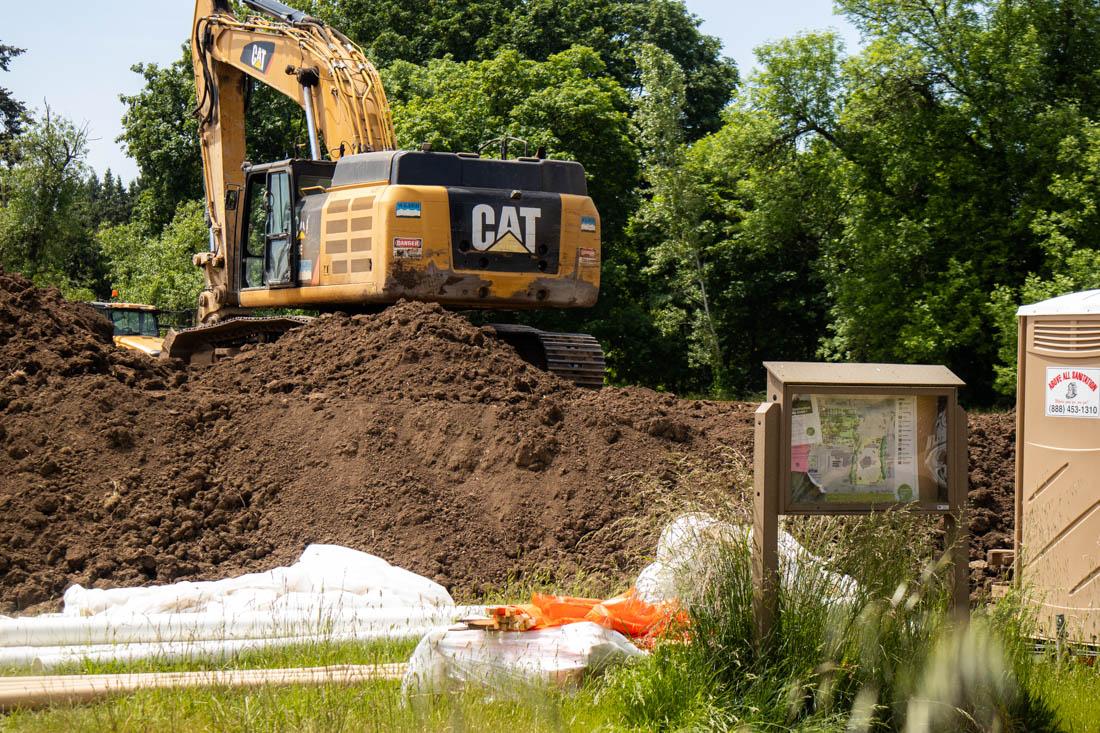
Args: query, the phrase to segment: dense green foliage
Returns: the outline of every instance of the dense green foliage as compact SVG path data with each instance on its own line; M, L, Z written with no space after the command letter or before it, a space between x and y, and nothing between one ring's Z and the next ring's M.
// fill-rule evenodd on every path
M103 228L97 234L97 243L110 265L110 282L129 301L154 304L166 311L185 311L195 307L196 296L203 284L202 272L191 264L191 258L207 242L207 230L202 203L198 201L189 201L177 207L173 220L157 235L150 236L140 220Z
M101 179L86 168L85 160L88 132L55 115L48 109L40 116L27 116L24 130L3 147L8 163L0 166L0 267L20 270L37 282L57 284L75 297L89 297L108 289L104 261L95 244L93 233L99 226L128 220L131 214L131 192L108 170Z
M605 226L601 302L588 312L538 312L522 316L545 327L592 332L604 342L613 380L693 393L748 395L762 387L764 359L832 359L946 363L970 383L969 401L986 405L1013 393L1015 372L1015 309L1020 303L1100 285L1100 182L1100 8L1094 0L952 0L932 5L886 0L840 0L836 8L863 32L864 46L849 54L832 33L809 33L758 48L759 70L737 87L737 70L678 0L445 0L419 5L383 0L315 0L302 6L347 32L382 69L402 146L431 142L436 149L473 150L506 133L583 163ZM136 64L145 87L125 98L123 145L139 164L141 178L111 215L98 214L79 135L62 121L27 123L22 106L0 89L3 154L0 216L13 223L0 234L2 265L100 292L111 282L179 304L188 299L175 289L197 283L183 254L204 247L192 202L202 197L190 59L186 52L173 65ZM295 103L262 86L252 89L248 120L250 160L270 161L298 154L304 141L302 116ZM0 72L19 50L0 45ZM57 154L66 145L40 141L61 134L76 155Z
M678 0L443 0L424 4L412 4L395 0L312 0L309 11L330 22L361 43L376 65L384 67L401 60L420 65L446 56L458 62L491 59L504 50L514 50L524 57L541 62L578 44L595 50L612 78L630 91L641 87L635 52L639 44L650 43L667 51L684 70L687 78L687 111L685 122L693 137L719 128L720 114L738 77L732 61L721 57L719 40L699 33L698 22ZM511 81L504 76L499 81L506 85Z
M752 334L763 336L763 352L774 358L816 354L829 359L947 363L969 382L972 401L987 402L1014 389L1015 336L1014 309L1021 302L1096 284L1096 124L1100 117L1096 59L1100 56L1100 9L1092 2L1035 0L1025 3L955 1L932 5L873 0L840 3L839 8L864 34L866 48L847 57L833 34L808 34L766 45L757 51L761 66L736 99L723 130L696 143L679 168L679 215L657 186L636 219L659 244L657 253L673 248L678 232L689 231L699 262L680 262L678 281L704 272L714 301L721 288L732 285L736 294L706 317L703 303L681 289L668 293L673 319L691 344L701 343L707 320L718 322L708 360L696 359L688 383L719 386L741 393L761 383ZM737 319L738 308L748 307L748 318Z
M21 132L26 113L25 105L14 98L9 90L0 85L0 149L11 139ZM10 70L10 64L12 59L22 54L25 50L0 43L0 71L6 72Z

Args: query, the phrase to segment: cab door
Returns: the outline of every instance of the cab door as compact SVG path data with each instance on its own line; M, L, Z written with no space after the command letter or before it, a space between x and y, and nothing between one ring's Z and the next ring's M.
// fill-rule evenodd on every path
M250 175L248 190L247 230L242 255L242 288L258 288L287 287L295 284L293 274L296 270L296 259L293 244L293 199L289 172L285 170Z

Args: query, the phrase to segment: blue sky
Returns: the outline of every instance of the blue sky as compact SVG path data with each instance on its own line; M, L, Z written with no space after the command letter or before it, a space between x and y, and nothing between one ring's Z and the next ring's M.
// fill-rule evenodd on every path
M87 124L92 135L88 163L100 172L109 167L128 181L137 175L136 164L126 157L115 140L120 133L123 108L118 95L135 93L141 86L140 77L129 70L135 62L168 63L176 59L188 34L194 5L188 0L93 0L49 0L48 6L18 0L0 0L0 42L28 50L13 62L10 74L0 73L0 84L30 106L40 110L47 101L52 109L79 124ZM765 42L807 30L831 28L839 30L853 49L859 36L849 24L832 13L832 0L771 0L763 3L746 0L686 0L688 8L703 20L703 30L722 39L726 55L736 60L743 74L754 64L753 48ZM135 16L141 21L131 29L122 21Z

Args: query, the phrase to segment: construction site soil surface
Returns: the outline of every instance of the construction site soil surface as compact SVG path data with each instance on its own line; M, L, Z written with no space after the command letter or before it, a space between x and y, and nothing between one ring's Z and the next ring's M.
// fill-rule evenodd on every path
M0 272L0 613L53 610L67 586L113 587L219 577L291 563L310 542L353 546L438 581L463 598L536 573L563 578L583 573L615 580L632 577L655 545L657 524L641 520L674 505L684 485L709 482L716 491L745 492L751 466L754 404L681 399L642 388L579 389L526 363L488 331L434 305L403 303L372 316L326 315L272 343L247 348L237 357L200 370L115 349L109 323L90 308ZM1010 414L974 415L971 434L972 557L978 562L989 548L1011 546L1014 420ZM975 562L975 582L983 584L987 572Z

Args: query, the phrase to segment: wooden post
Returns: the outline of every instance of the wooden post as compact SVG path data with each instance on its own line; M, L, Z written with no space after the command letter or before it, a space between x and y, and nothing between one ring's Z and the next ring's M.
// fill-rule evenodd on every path
M754 475L754 517L752 551L753 597L755 628L757 650L761 649L774 626L778 609L779 568L778 563L778 536L779 494L783 465L780 454L781 406L775 402L760 404L755 414Z
M252 688L267 685L353 685L375 680L401 679L408 666L403 663L375 665L351 665L310 668L277 669L229 670L119 674L0 677L0 714L17 709L41 708L55 705L93 702L110 696L151 689L228 688Z

